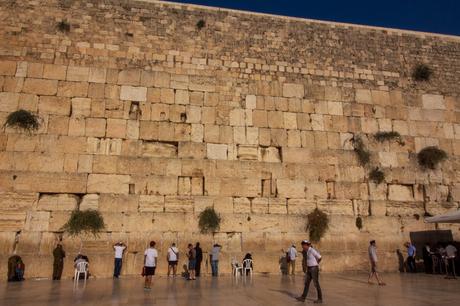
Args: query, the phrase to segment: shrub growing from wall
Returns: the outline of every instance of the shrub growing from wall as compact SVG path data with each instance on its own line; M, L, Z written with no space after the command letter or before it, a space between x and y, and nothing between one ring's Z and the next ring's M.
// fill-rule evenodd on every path
M329 219L328 215L316 207L315 210L307 215L307 224L306 228L309 234L310 240L313 242L319 242L324 235L328 228L329 224Z
M218 231L220 227L221 218L217 213L212 207L207 207L206 209L202 211L199 215L199 224L200 232L203 233L210 233Z

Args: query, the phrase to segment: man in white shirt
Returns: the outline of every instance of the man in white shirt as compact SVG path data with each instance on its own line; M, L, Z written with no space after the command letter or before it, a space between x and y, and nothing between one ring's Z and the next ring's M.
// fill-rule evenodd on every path
M296 298L299 301L304 302L308 294L310 284L312 279L317 291L317 300L314 301L314 303L322 303L322 293L321 288L319 282L319 264L322 258L319 252L312 247L310 242L304 239L301 243L303 251L302 250L303 259L302 264L303 270L306 274L305 284L303 293L301 296Z
M176 277L178 261L179 259L179 251L175 243L172 243L171 247L169 248L167 252L168 270L167 276L169 277L170 275L171 270L173 270L173 277Z
M117 242L113 247L115 251L114 270L113 278L119 278L119 276L121 272L122 266L122 262L123 254L126 248L126 246L124 243L120 242Z
M377 249L375 240L371 240L370 243L368 250L368 253L371 266L371 271L368 279L368 283L372 285L372 283L371 279L375 276L377 280L379 285L383 286L386 284L380 280L377 270L377 260L378 262L377 255Z
M152 241L151 240L149 248L145 250L144 255L144 265L143 274L145 277L145 284L144 289L146 290L151 290L152 276L156 274L155 273L156 266L158 254L157 250L154 248L156 243Z
M288 258L288 274L289 274L291 270L291 275L295 275L295 266L297 254L297 250L296 249L295 244L292 244L287 253Z

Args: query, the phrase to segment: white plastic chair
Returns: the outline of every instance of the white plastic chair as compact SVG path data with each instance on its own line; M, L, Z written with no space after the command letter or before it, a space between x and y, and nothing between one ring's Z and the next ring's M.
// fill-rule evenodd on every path
M84 275L84 282L86 283L88 272L88 262L85 262L83 261L76 264L74 276L74 284L77 284L80 277L80 273Z
M232 272L233 276L236 276L234 277L241 275L241 274L243 271L243 267L238 265L238 262L234 259L233 258L231 264L232 268Z
M254 262L250 259L246 259L243 261L243 265L242 267L244 275L246 275L246 271L247 273L248 269L251 277L253 273L252 263Z

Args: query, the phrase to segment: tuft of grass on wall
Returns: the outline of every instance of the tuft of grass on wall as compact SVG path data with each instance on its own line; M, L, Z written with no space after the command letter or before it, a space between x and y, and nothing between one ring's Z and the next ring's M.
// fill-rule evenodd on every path
M38 130L40 125L38 116L26 110L21 109L11 113L7 116L6 121L4 125L5 127L9 127L21 129L30 132Z
M418 162L421 167L427 169L435 169L438 164L444 160L447 159L447 153L441 149L435 146L428 146L430 147L426 147L420 151L417 155Z
M420 82L423 81L429 81L433 72L431 68L428 65L424 64L418 64L414 69L412 75L413 79Z
M362 139L359 135L355 135L352 140L354 151L355 152L359 162L361 166L363 166L367 165L370 161L370 153L366 148Z
M218 231L220 227L221 218L217 213L212 207L208 207L200 213L198 219L199 217L199 224L200 232L204 234L205 233L210 233Z
M403 142L401 135L398 133L400 132L392 131L384 131L380 132L377 132L374 136L375 140L376 140L379 142L389 141L396 140L400 145L404 145L404 140Z
M319 242L326 232L328 228L329 224L329 218L327 214L317 208L316 207L314 211L307 215L307 223L306 230L308 231L311 242Z
M196 26L198 30L199 30L203 29L206 25L206 24L205 20L201 19L197 22Z
M369 174L369 179L375 183L377 184L381 184L384 180L385 179L385 175L384 172L377 167L376 166Z
M355 224L359 231L360 230L363 228L363 221L361 216L358 216L355 221Z
M81 234L88 234L90 233L96 236L101 231L105 228L105 226L103 218L99 211L89 209L81 211L79 210L74 210L66 224L63 226L62 230L68 233L72 236L77 236Z
M61 32L66 33L70 32L71 26L67 21L64 20L60 21L57 25L57 29Z

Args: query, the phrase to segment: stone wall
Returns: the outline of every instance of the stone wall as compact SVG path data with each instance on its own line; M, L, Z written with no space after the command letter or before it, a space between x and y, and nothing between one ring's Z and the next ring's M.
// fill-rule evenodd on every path
M378 239L382 269L397 270L396 251L409 236L409 232L435 228L423 222L423 216L457 209L460 198L459 159L460 151L460 38L305 20L152 1L24 1L0 0L0 124L14 110L25 109L40 115L41 128L32 134L6 127L0 134L0 273L4 276L7 257L15 251L25 259L28 277L51 277L52 249L61 236L61 228L73 209L98 209L104 216L107 229L96 238L82 237L83 250L90 258L92 272L98 277L112 275L112 243L123 239L129 247L123 274L140 274L144 248L151 239L158 241L161 263L159 273L165 273L165 249L175 240L183 251L188 242L200 241L207 252L214 241L224 245L221 268L228 272L230 258L253 252L256 272L279 272L278 262L282 249L307 237L305 216L317 206L330 215L331 225L318 247L324 255L324 271L367 270L367 245L370 238ZM417 165L416 152L433 144L448 152L448 160L436 170L424 171ZM212 205L222 216L221 230L213 235L200 235L197 224L198 213ZM371 164L363 168L358 162L350 139L359 134L371 153ZM424 61L435 71L429 82L414 82L410 76L414 67ZM72 275L71 262L80 245L80 239L62 236L68 256L64 275ZM405 145L393 141L377 142L372 135L379 131L399 131ZM385 181L378 185L368 180L369 171L377 166L385 172ZM364 227L359 231L354 222L361 215ZM441 226L450 229L459 240L459 227ZM196 23L203 19L207 26L198 30ZM69 23L70 31L57 25Z

